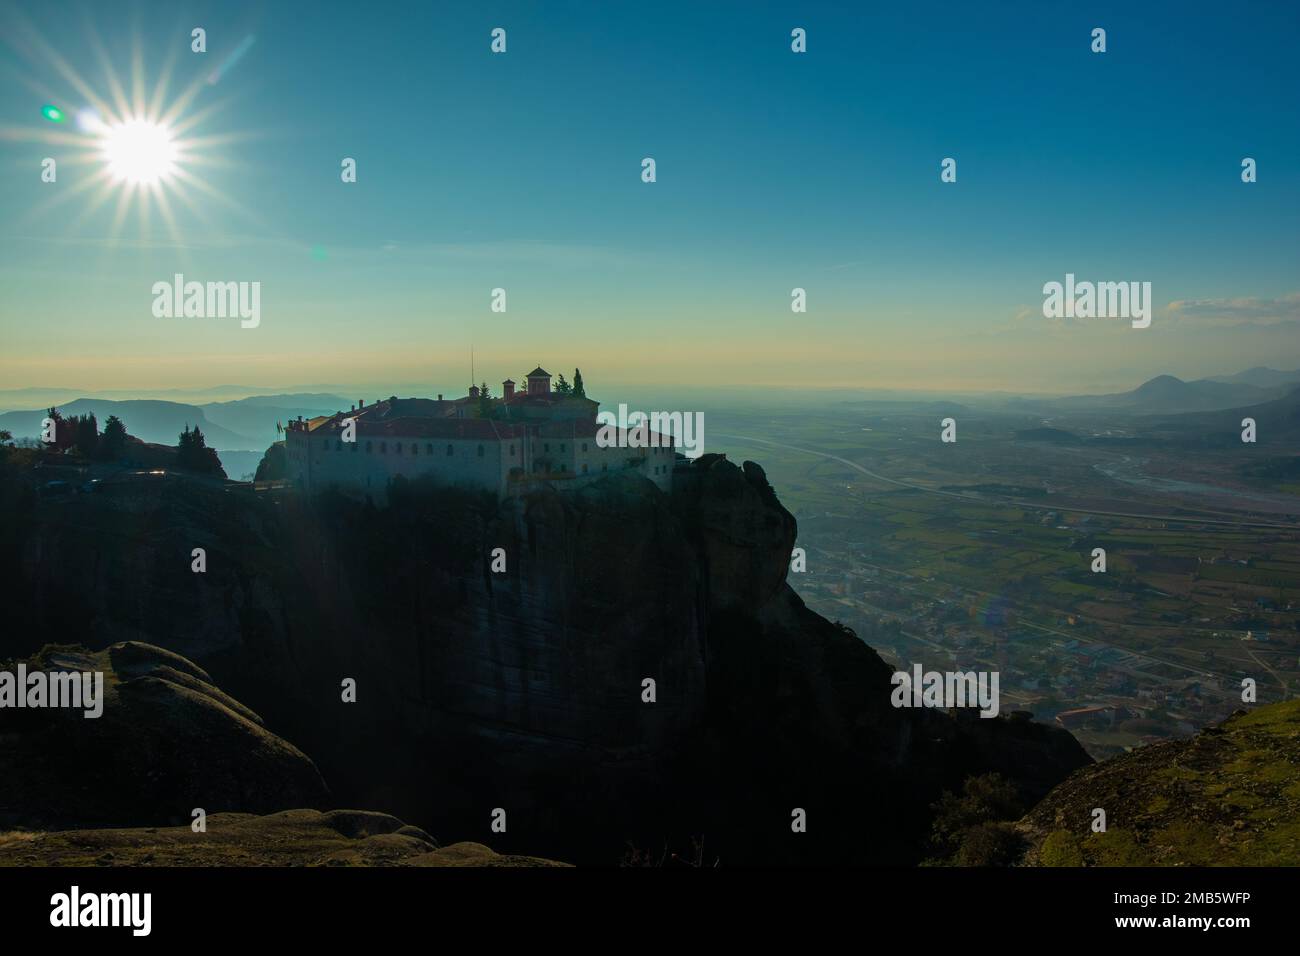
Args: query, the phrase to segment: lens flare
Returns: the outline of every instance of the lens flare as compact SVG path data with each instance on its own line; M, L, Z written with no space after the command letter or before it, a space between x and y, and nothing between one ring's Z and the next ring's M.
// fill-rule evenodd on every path
M57 107L52 105L45 105L42 109L42 114L48 121L59 123L63 122L65 117L63 111Z

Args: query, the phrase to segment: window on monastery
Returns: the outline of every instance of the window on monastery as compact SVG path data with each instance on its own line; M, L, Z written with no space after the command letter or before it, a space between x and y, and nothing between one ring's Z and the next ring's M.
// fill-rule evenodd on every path
M433 447L432 443L426 443L426 454L431 455L433 454Z
M336 451L341 451L342 449L342 444L341 440L340 440L336 442Z
M418 455L418 443L412 441L411 446L411 455Z
M544 451L545 453L549 453L549 443L545 443L544 446Z
M400 455L402 452L402 444L399 442L395 444L395 453Z
M559 452L564 452L565 450L565 446L562 442L559 447Z
M351 451L355 452L358 450L358 446L355 441L350 443Z
M372 453L372 442L367 440L366 445L366 449L367 453Z
M484 448L485 447L481 444L477 446L477 454L480 458L484 457L485 452Z
M380 442L380 454L386 454L387 452L386 442Z
M582 452L586 453L588 450L588 444L586 443L582 443L581 448Z
M605 464L602 464L602 472L607 471L608 468L607 463L603 463Z
M453 445L448 443L446 450L446 454L448 457L453 456L454 452Z
M588 472L588 466L585 462L582 466L582 473L585 473L584 474Z
M509 455L514 458L515 452L515 447L512 443L509 446Z

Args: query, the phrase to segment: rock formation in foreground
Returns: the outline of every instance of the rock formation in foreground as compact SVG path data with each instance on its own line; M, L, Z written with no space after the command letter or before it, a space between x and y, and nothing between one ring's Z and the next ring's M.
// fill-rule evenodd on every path
M472 493L417 484L395 487L384 510L339 496L254 495L199 482L136 483L54 504L39 503L2 532L13 542L0 561L25 594L9 653L36 634L70 634L94 648L129 639L159 644L199 662L223 686L314 757L339 804L377 808L448 839L489 842L499 850L601 864L702 850L704 863L913 863L925 857L933 800L974 773L1002 772L1031 803L1089 759L1070 734L1011 715L985 721L891 707L891 667L850 632L810 611L785 581L797 527L756 464L709 455L676 472L671 496L634 475L613 475L570 494L547 490L500 502ZM207 551L206 573L190 571L194 547ZM506 834L489 829L496 808L509 814ZM356 703L342 702L340 687L355 680ZM796 810L806 813L807 832L791 832ZM507 556L504 574L491 570L497 547Z
M258 715L214 686L209 674L181 656L149 644L126 642L93 653L79 647L50 646L23 662L28 673L103 673L103 699L101 716L88 719L80 708L0 709L0 825L28 827L155 825L188 822L195 807L210 813L231 810L261 813L293 807L321 805L328 793L316 766L301 751L266 729ZM16 672L18 661L0 664L0 670Z
M480 843L460 843L441 848L431 836L386 814L351 810L321 811L300 809L261 816L239 813L222 813L208 817L206 833L194 833L189 826L158 828L122 828L34 833L0 833L0 866L404 866L427 867L511 867L564 866L551 860L498 854Z
M1150 745L1080 770L1052 790L1018 825L1031 845L1024 862L1032 865L1073 866L1300 865L1300 699L1239 712L1193 737ZM1106 810L1106 832L1094 834L1091 825L1095 808Z

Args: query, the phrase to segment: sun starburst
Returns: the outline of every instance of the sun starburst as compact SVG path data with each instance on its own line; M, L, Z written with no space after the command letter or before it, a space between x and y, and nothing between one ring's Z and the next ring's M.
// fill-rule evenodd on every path
M117 200L107 238L111 246L121 238L125 223L134 216L146 238L156 210L173 242L181 243L173 204L182 204L201 222L207 219L204 207L215 201L231 207L255 223L257 217L211 184L199 170L234 165L222 148L250 136L247 132L198 136L197 131L229 103L229 98L203 104L202 99L213 95L216 74L203 70L171 99L168 95L176 65L177 47L172 47L151 91L146 88L147 65L138 37L133 44L129 72L130 96L123 76L112 62L91 23L86 30L102 71L97 83L75 68L25 20L6 22L8 38L34 69L21 79L39 98L30 124L0 128L0 139L44 143L57 163L59 183L68 183L29 212L29 221L48 219L55 207L83 197L79 214L68 222L68 228L77 233L104 204Z

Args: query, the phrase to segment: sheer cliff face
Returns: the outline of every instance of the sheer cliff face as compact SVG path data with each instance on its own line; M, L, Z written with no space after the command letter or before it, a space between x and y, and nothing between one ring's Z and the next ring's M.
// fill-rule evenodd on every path
M61 626L92 647L129 637L167 646L198 660L228 689L316 759L339 802L390 811L444 839L489 840L498 849L613 864L625 849L687 851L702 836L709 862L909 861L919 856L929 802L969 773L1002 769L1035 797L1088 760L1070 736L1022 720L954 721L943 714L894 710L889 704L891 668L852 634L809 611L784 580L797 528L756 465L707 456L682 475L671 497L635 477L616 476L571 495L544 493L499 504L468 496L398 488L388 509L375 510L341 498L262 500L190 486L156 488L150 496L73 502L80 511L42 516L22 543L19 573L36 600L26 631ZM490 813L499 806L510 815L506 834L489 832ZM193 547L207 548L207 572L189 570ZM808 813L808 832L790 831L795 807ZM356 680L356 703L342 702L341 683ZM504 552L505 572L493 571L494 548ZM654 680L654 703L644 701L646 679ZM77 601L52 599L71 590Z

